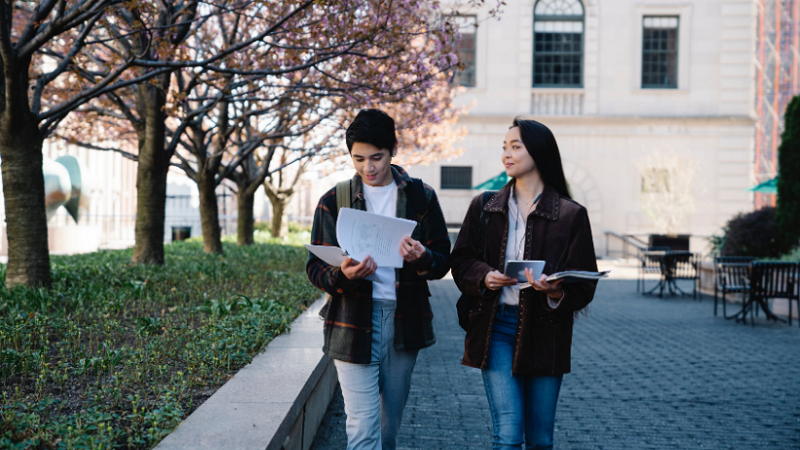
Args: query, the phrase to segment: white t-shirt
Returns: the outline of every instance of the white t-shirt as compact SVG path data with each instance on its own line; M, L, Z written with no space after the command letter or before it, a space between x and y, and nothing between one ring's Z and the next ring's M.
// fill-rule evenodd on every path
M373 213L388 217L396 217L397 205L397 185L393 180L390 185L382 186L371 186L364 183L363 188L367 207L367 211ZM378 267L376 273L386 283L373 282L373 299L396 300L395 268L387 267Z

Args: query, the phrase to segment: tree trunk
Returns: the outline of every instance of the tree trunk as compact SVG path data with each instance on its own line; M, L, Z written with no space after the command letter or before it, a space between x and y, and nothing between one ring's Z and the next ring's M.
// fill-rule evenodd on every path
M277 238L283 236L284 232L288 231L288 226L283 222L285 211L288 201L278 198L270 198L272 206L273 217L272 218L272 227L271 232L272 236ZM287 229L284 228L285 225Z
M223 250L221 242L221 231L219 223L219 214L216 194L215 192L216 186L214 174L208 174L202 166L197 174L197 184L199 191L201 220L204 248L205 253L215 253L222 254Z
M238 218L237 225L237 245L252 245L254 242L254 201L255 193L249 193L245 186L240 185L237 195Z
M135 228L135 243L132 261L136 263L153 264L164 264L164 235L167 177L171 156L165 149L166 117L163 107L166 103L166 97L162 88L149 83L142 83L137 94L137 102L142 114L144 123L136 129L139 143L139 149L137 173L137 210Z
M16 111L7 109L0 120L0 150L2 177L8 240L8 264L6 270L6 287L11 287L23 285L33 287L49 287L51 283L49 259L47 222L45 207L45 196L43 171L42 138L35 122L28 111Z

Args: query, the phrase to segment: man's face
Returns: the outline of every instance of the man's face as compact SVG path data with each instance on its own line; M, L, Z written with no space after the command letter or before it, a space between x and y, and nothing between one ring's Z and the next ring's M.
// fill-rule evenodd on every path
M393 154L391 150L385 149L380 149L373 145L367 143L355 142L352 146L350 154L356 171L361 176L364 183L371 186L382 186L389 185L393 180L391 170L391 161Z

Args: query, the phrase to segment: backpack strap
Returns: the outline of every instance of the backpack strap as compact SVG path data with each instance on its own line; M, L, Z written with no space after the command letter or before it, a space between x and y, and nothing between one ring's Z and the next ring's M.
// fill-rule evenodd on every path
M488 226L489 217L484 210L484 208L488 202L498 191L485 191L482 193L481 204L480 216L479 225L480 245L477 249L479 255L482 255L484 251L484 248Z
M351 180L345 180L337 183L336 186L337 217L339 210L343 207L351 208Z
M336 188L337 217L341 208L344 207L351 208L351 180L345 180L337 183ZM329 309L332 298L331 294L327 294L325 303L319 312L318 315L321 320L325 320Z
M412 178L412 183L411 194L409 199L413 210L418 217L424 215L428 207L428 204L426 200L424 185L421 179Z

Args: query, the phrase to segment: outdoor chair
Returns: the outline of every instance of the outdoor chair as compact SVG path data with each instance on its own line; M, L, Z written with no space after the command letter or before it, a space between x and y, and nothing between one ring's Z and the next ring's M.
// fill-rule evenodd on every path
M723 317L728 318L726 311L726 297L727 293L740 293L745 296L749 287L750 265L755 259L754 257L732 256L719 256L714 258L714 315L717 316L717 303L721 293L721 298L723 313Z
M751 314L751 321L754 326L755 311L760 305L769 320L780 320L769 308L768 300L778 298L789 299L788 322L791 326L792 316L792 302L797 302L800 311L800 293L798 293L798 283L800 279L800 262L753 262L751 271L749 297L747 304L743 306L742 319L745 320L748 307Z
M656 246L652 246L650 247L640 248L638 256L639 262L639 275L637 279L637 292L647 293L645 286L645 276L648 274L662 274L662 262L665 253L670 251L670 247Z
M670 293L673 294L677 291L684 295L689 295L677 286L676 280L692 280L693 286L692 298L697 299L697 289L699 282L699 264L700 258L699 254L686 251L677 251L675 252L668 252L664 256L661 291L661 295L663 298L663 291L665 286L669 288Z

